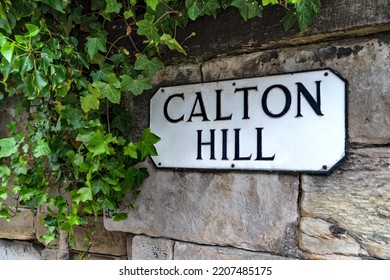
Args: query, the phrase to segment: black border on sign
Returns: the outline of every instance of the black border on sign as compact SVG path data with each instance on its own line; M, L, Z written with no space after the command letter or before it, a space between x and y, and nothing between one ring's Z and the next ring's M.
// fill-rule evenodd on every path
M191 168L169 167L163 167L159 166L150 155L151 160L156 168L162 170L169 170L185 172L188 171L195 172L193 171L202 172L211 172L215 173L222 172L249 172L260 173L258 172L267 173L302 173L309 174L328 175L334 171L348 156L348 120L349 88L349 84L347 80L339 73L335 70L328 67L310 70L306 70L282 73L273 74L261 76L247 77L243 78L231 79L224 79L215 81L199 82L180 84L170 86L166 86L160 87L153 93L149 100L149 128L151 123L150 115L151 109L150 101L159 90L165 88L178 86L183 85L209 84L219 82L236 81L255 78L259 78L275 76L288 75L292 75L296 74L320 71L330 71L338 77L344 82L345 86L345 133L344 156L329 169L323 170L288 170L266 169L242 169L231 167L233 168Z

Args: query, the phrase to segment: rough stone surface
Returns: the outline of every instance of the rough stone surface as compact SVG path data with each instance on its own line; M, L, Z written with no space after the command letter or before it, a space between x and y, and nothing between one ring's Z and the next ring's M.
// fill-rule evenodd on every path
M390 95L388 91L388 78L390 74L389 46L390 34L385 34L375 38L344 41L327 43L301 46L296 48L273 50L226 58L218 58L202 64L202 72L205 81L212 81L226 79L262 76L279 73L299 71L329 67L340 73L349 82L349 142L368 145L375 144L390 144Z
M127 238L127 255L128 259L130 259L131 261L132 257L132 244L134 236L135 235L129 234Z
M299 182L298 176L292 175L259 174L253 173L209 173L166 171L158 171L149 163L150 176L143 184L141 193L136 202L136 210L129 210L128 220L117 222L105 219L105 226L110 230L128 231L137 234L146 234L150 236L163 237L203 244L211 244L236 247L246 249L271 252L280 249L289 237L286 233L290 225L296 223L298 218L297 207L298 186Z
M309 254L307 255L310 260L361 260L366 258L355 257L351 256L337 255L321 255Z
M168 52L163 56L179 61L197 60L224 55L251 52L261 49L267 49L285 46L307 45L309 43L332 39L373 34L390 30L388 0L321 0L321 9L318 16L305 32L300 32L297 26L286 32L280 22L285 15L286 11L282 6L265 6L262 19L256 17L246 21L240 16L237 9L231 8L221 11L217 18L205 16L189 22L185 29L177 28L177 40L182 43L187 52L188 56L177 53ZM126 26L122 20L106 24L112 27L107 29L110 43L126 32ZM115 43L131 49L127 37ZM197 33L195 37L187 38L193 32Z
M343 254L354 256L367 256L377 258L390 259L390 253L390 148L365 148L351 151L349 158L343 165L330 176L302 176L302 187L303 191L301 208L302 218L301 223L300 246L302 250L321 255Z
M70 255L70 260L110 260L124 260L127 258L124 256L116 256L110 255L92 254L88 254L81 258L81 253L76 251L72 251Z
M160 238L152 238L145 236L138 235L134 237L132 241L132 255L131 259L136 260L173 260L173 251L174 241L166 239Z
M0 240L0 260L41 260L40 250L38 246L34 246L33 243L24 242L16 241L12 241Z
M118 256L127 256L127 234L122 232L109 231L104 228L103 222L103 218L100 216L96 222L91 217L91 221L94 227L96 232L93 236L93 243L89 250L89 253L96 254L102 254ZM76 247L71 248L75 249L82 251L83 249L85 233L85 229L81 227L75 227L74 231L75 235Z
M174 259L177 260L282 260L288 258L281 256L264 253L253 252L239 249L231 248L227 248L215 246L205 246L188 243L179 242L175 242L174 249Z
M41 252L42 259L47 260L59 260L61 255L62 255L62 252L58 252L60 251L57 249L46 248Z
M20 213L16 216L12 218L11 222L8 222L4 219L0 219L0 238L14 239L21 240L35 240L34 221L34 215L31 210L27 209L20 208Z
M360 255L367 256L368 254L355 239L348 235L348 233L343 229L334 224L325 221L320 219L315 219L306 217L302 217L300 227L301 231L300 240L300 246L310 252L322 255L335 254L356 256Z

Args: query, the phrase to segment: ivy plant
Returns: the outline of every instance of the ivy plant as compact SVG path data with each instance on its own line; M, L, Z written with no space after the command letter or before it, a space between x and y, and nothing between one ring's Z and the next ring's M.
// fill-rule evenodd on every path
M142 134L131 138L140 139L135 142L130 141L128 126L132 115L121 104L124 95L139 95L152 88L151 78L164 67L161 57L162 52L175 51L186 55L185 49L176 39L177 28L184 28L189 21L193 21L204 15L217 16L222 9L236 8L245 20L262 16L263 6L278 5L285 8L286 15L281 21L286 30L297 24L302 31L310 25L320 10L320 0L122 0L0 0L0 99L16 99L15 119L8 124L8 136L0 139L0 217L9 220L18 213L20 205L34 210L44 206L47 214L41 219L48 231L42 237L47 244L53 241L61 230L69 232L72 237L75 225L87 226L90 216L98 216L103 212L110 213L115 221L128 218L120 203L126 194L135 198L139 193L139 186L148 175L147 169L137 167L147 156L158 154L154 146L160 139L147 128ZM120 20L126 28L113 43L108 41L107 23ZM119 39L126 39L129 47L117 47Z

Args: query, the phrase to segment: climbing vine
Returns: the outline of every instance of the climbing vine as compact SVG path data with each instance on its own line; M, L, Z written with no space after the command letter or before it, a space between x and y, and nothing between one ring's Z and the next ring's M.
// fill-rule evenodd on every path
M128 218L125 210L120 202L127 195L137 198L141 182L148 176L147 169L137 167L146 157L157 153L154 146L160 138L147 129L133 143L128 136L128 127L132 114L120 105L123 95L139 95L152 88L151 79L164 66L160 55L168 51L187 52L176 39L176 29L185 27L187 23L205 15L216 17L221 10L235 7L245 20L262 16L263 6L278 5L285 8L286 15L281 21L286 30L297 24L302 32L312 23L320 8L320 0L125 0L0 0L0 100L11 99L16 100L15 119L8 124L8 137L0 138L0 217L9 220L18 213L20 206L29 207L32 211L45 206L45 214L41 221L48 230L42 237L47 244L53 241L61 230L69 232L72 238L74 225L87 226L90 216L98 216L103 212L110 213L115 221ZM126 28L113 43L108 41L107 24L113 20L122 22ZM118 40L127 40L127 47L117 45ZM134 207L130 204L125 207Z

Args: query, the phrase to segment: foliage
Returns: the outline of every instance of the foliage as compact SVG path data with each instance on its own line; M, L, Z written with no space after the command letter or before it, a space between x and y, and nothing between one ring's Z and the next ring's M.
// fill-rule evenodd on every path
M312 22L320 7L320 0L264 0L260 1L236 0L129 0L125 1L111 0L0 0L0 99L15 98L20 101L15 109L18 118L9 124L9 137L0 139L0 217L8 220L18 212L18 206L22 205L34 209L45 205L48 214L42 219L47 231L42 238L48 243L55 239L60 229L72 233L75 225L87 225L89 215L97 216L103 211L110 212L114 220L126 219L126 214L120 203L125 195L138 196L140 183L148 176L147 170L136 166L149 155L157 155L154 145L160 139L147 128L137 142L131 142L127 134L131 113L121 107L122 97L127 94L138 95L152 88L150 80L164 66L160 58L161 53L170 50L185 54L186 52L175 36L178 27L185 27L189 20L194 20L204 15L216 16L223 9L235 7L245 20L262 16L263 6L278 4L286 8L287 14L282 22L286 29L291 28L296 22L302 31ZM114 20L122 22L126 28L123 34L114 42L108 42L106 27L107 23ZM119 40L128 40L128 48L116 46ZM11 196L15 201L10 207L3 202Z

